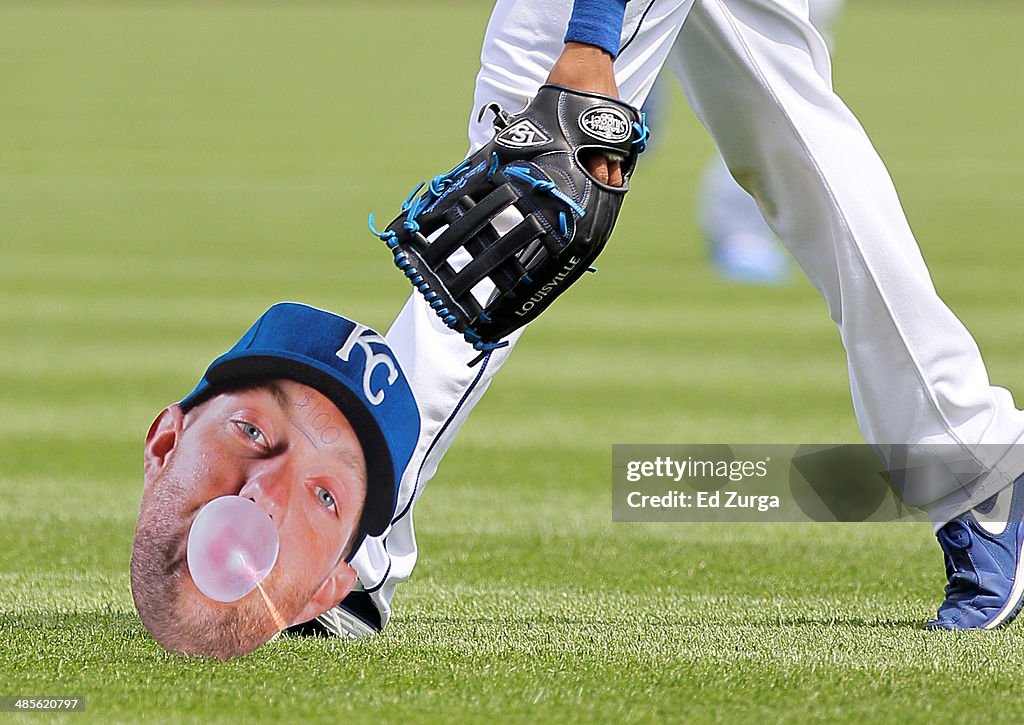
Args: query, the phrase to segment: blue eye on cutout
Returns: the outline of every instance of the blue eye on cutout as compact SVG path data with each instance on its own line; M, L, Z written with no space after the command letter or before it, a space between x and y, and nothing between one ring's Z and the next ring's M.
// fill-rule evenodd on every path
M322 487L318 487L316 491L318 501L327 508L332 509L336 508L335 500L331 493Z

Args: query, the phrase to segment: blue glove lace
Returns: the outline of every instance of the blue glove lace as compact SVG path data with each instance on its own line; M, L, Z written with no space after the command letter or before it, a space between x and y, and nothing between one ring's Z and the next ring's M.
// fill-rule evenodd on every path
M646 112L640 112L640 122L633 122L633 129L636 136L631 143L638 147L636 152L642 153L646 150L648 142L650 138L650 130L646 123Z

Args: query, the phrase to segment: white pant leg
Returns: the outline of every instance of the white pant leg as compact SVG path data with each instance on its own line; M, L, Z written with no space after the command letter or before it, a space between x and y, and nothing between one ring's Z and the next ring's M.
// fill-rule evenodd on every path
M806 0L697 0L669 62L696 112L710 132L735 177L756 197L765 217L825 299L846 347L855 411L864 437L872 444L950 444L962 447L965 458L978 453L978 444L1012 444L1024 437L1024 417L1006 390L991 386L975 340L937 295L888 174L860 124L831 89L828 54L823 40L808 22ZM923 504L928 503L935 522L954 516L1006 486L1019 473L1017 460L990 471L1007 448L991 445L974 471L980 477L964 490L965 479L930 480L930 489L910 492Z
M706 165L699 184L698 203L698 217L705 235L713 246L718 246L731 239L746 238L757 240L764 245L775 245L774 235L762 217L760 211L752 197L733 179L719 153L715 152ZM808 0L809 20L831 47L835 23L844 5L844 0ZM680 54L685 52L681 47L672 52Z
M352 560L361 587L369 592L381 615L382 625L390 619L392 602L397 586L408 579L418 558L412 514L415 504L456 434L519 339L520 331L507 338L511 345L493 352L477 367L469 368L466 364L477 355L473 349L441 323L418 294L412 294L386 336L411 383L422 417L420 441L402 480L396 518L388 532L379 537L368 538ZM494 101L511 111L520 110L534 96L563 47L562 39L572 6L572 0L550 2L499 0L494 8L484 40L469 126L470 154L489 140L494 131L490 118L477 121L478 109ZM639 106L652 85L692 0L668 3L656 2L647 10L646 3L633 3L624 23L623 42L643 23L657 27L663 39L658 44L630 44L617 65L617 78L623 97Z
M845 0L809 0L809 18L811 22L827 42L830 48L834 47L834 37L835 25L845 5Z
M391 603L397 586L409 578L417 560L417 549L413 519L414 506L467 417L488 388L493 376L506 360L511 346L493 351L472 368L467 364L479 355L462 337L444 326L420 295L412 294L385 336L408 378L421 414L421 431L417 446L402 478L394 520L390 528L381 537L368 537L351 562L359 576L359 586L369 592L381 615L382 626L387 624L391 614ZM520 336L518 332L509 337L514 342Z

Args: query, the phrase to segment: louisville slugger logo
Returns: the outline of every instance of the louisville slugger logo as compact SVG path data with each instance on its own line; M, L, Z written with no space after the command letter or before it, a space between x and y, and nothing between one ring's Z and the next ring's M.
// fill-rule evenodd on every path
M584 111L579 118L579 124L582 129L598 139L611 143L617 143L628 139L631 133L631 122L620 109L608 106L601 106Z
M336 352L336 356L345 362L349 362L349 358L355 347L359 347L363 352L364 357L363 374L363 393L370 404L377 406L385 400L385 391L383 387L377 390L371 389L371 379L376 368L383 365L387 371L387 386L393 385L398 377L398 371L395 362L387 351L374 352L371 346L371 342L386 344L381 336L363 325L356 324L342 347Z
M516 310L515 314L520 317L524 316L528 313L539 303L559 288L564 280L568 277L580 262L580 257L573 256L567 262L560 272L553 277L550 281L545 284Z
M522 119L501 131L495 138L498 143L513 148L524 148L543 145L551 141L551 137L529 119Z

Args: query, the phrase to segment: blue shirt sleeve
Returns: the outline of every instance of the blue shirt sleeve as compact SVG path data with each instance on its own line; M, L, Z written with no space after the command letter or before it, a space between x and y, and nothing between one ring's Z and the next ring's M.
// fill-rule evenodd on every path
M617 56L627 0L575 0L573 10L563 42L577 42L596 46L608 52L613 58Z

